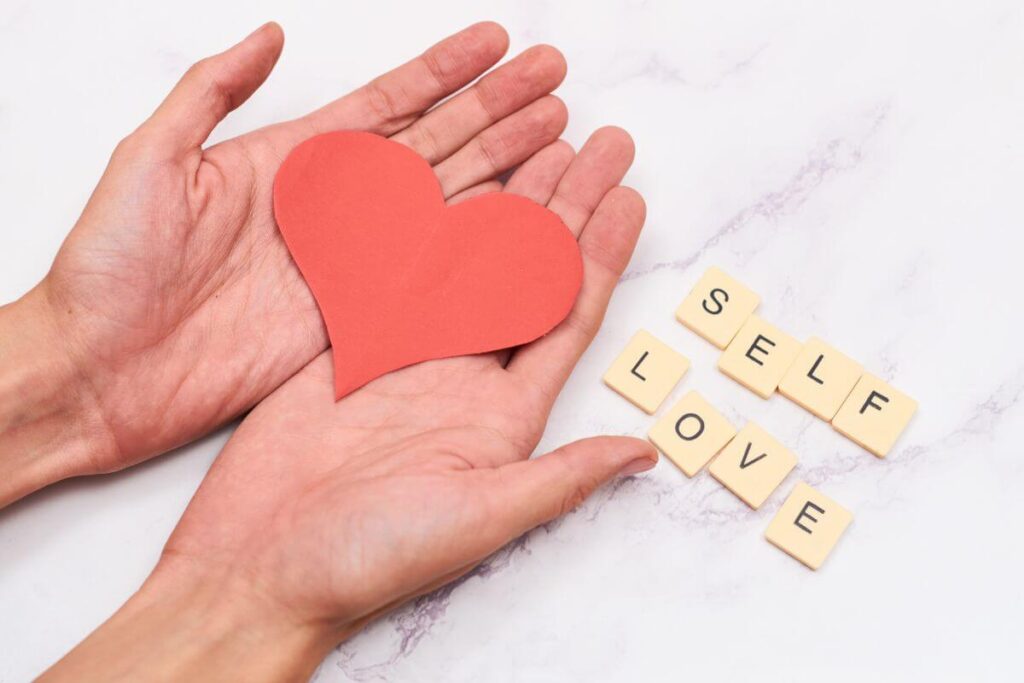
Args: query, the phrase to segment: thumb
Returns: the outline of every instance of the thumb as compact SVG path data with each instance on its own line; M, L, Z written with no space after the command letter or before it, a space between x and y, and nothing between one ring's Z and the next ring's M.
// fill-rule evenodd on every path
M498 516L502 524L507 525L504 535L510 540L537 526L571 511L601 486L618 476L625 476L654 468L658 460L658 451L648 441L627 437L595 437L574 442L536 459L518 462L503 466L498 469L500 484L494 502L503 508Z
M200 60L189 69L141 129L157 138L159 143L169 144L177 154L189 151L203 144L216 125L231 111L248 99L270 74L282 51L284 36L281 27L273 22L269 22L226 51Z

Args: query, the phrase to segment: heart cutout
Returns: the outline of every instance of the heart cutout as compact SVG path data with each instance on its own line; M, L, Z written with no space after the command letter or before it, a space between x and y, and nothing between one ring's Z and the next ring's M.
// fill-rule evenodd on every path
M340 398L383 374L421 361L492 351L528 343L546 334L568 315L582 283L582 263L577 241L555 213L521 196L489 192L447 208L439 183L429 164L408 147L369 133L344 131L315 136L296 147L281 165L274 182L274 214L286 244L319 305L333 348L336 398Z

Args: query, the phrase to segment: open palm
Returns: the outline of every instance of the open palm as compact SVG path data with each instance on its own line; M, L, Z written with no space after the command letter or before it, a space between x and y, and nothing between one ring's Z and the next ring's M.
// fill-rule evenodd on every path
M386 135L413 148L431 163L449 199L493 178L557 139L567 120L564 105L550 94L566 73L561 55L551 47L534 47L446 101L439 102L472 81L501 58L507 48L507 35L498 25L483 22L442 41L416 59L300 119L271 126L204 149L202 145L217 123L264 82L281 52L283 37L278 26L268 24L228 51L197 63L150 118L122 143L40 289L60 325L61 335L98 429L88 463L79 463L68 475L118 469L191 440L254 405L327 347L326 333L314 301L282 242L273 218L271 188L276 168L293 147L314 134L337 129L360 129Z
M581 441L530 461L556 396L600 324L611 293L632 252L644 220L644 204L637 192L617 185L633 159L632 141L620 129L602 129L575 155L564 142L549 146L520 167L504 187L550 206L578 237L584 258L584 284L571 315L548 336L513 351L426 362L385 375L335 403L330 354L322 354L260 404L239 427L212 468L171 539L156 573L179 585L211 585L211 576L231 576L270 600L253 600L282 606L290 618L323 628L325 642L335 642L380 612L457 577L516 536L568 510L608 478L653 467L658 455L645 441L605 437Z

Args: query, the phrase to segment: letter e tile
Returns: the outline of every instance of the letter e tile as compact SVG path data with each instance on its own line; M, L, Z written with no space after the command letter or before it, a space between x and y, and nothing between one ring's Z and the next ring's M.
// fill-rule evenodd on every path
M766 530L766 539L771 543L813 570L817 570L828 556L841 536L852 521L852 514L837 503L801 481L783 504Z
M769 398L775 391L779 383L799 353L801 345L797 340L752 314L720 357L718 367L722 372L754 392L762 398Z

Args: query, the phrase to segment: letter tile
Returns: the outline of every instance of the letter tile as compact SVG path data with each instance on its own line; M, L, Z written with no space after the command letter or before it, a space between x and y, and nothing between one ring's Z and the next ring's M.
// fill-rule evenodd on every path
M688 359L644 330L640 330L633 337L624 350L616 359L603 378L605 383L625 398L649 414L654 413L690 367Z
M800 351L801 345L797 340L756 316L752 314L720 357L717 367L724 373L763 398L769 398L772 394Z
M892 387L876 376L864 373L833 419L832 424L835 429L879 457L885 457L907 425L917 408L917 401Z
M797 457L756 424L748 422L712 462L708 470L712 476L752 508L756 510L781 483L797 464Z
M783 504L767 528L765 536L768 541L813 570L818 570L853 519L852 513L801 481Z
M731 423L695 391L690 391L657 421L648 434L649 439L689 477L693 477L736 434L736 430Z
M806 342L779 384L778 391L805 409L827 422L832 419L863 373L863 367L817 337L813 337Z
M743 324L758 306L760 299L754 292L716 267L710 267L704 274L676 311L677 320L719 348L724 349L734 337Z

